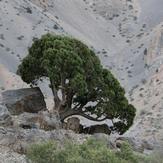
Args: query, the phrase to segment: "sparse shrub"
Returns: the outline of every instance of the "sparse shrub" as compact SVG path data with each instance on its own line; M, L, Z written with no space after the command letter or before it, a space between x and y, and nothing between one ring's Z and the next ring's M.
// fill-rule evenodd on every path
M111 150L107 147L107 143L103 141L99 141L91 139L80 145L75 144L71 143L66 143L64 148L59 147L56 143L52 142L44 143L42 144L32 145L28 151L27 156L32 162L33 163L138 163L138 160L129 145L125 143L122 146L120 151L112 150Z
M32 9L28 7L27 6L26 11L27 13L32 14Z
M27 156L27 157L31 159L33 163L52 163L53 161L53 155L55 150L56 152L57 144L53 142L48 141L50 142L47 142L42 144L38 144L32 145L28 151Z

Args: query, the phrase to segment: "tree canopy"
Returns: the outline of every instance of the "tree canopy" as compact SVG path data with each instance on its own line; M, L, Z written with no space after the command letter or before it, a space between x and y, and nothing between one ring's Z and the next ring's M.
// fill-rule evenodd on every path
M107 119L112 120L113 125L111 129L118 132L121 134L125 132L132 124L135 116L135 108L129 103L125 96L125 91L109 70L103 68L98 57L97 57L93 51L80 41L71 37L54 35L50 34L46 34L39 39L35 39L32 45L29 49L28 55L24 58L18 69L18 72L24 81L28 83L36 84L39 79L43 77L47 77L50 82L50 87L53 93L55 106L53 107L59 112L62 122L66 118L73 115L79 115L84 117L90 120L97 121L103 121Z

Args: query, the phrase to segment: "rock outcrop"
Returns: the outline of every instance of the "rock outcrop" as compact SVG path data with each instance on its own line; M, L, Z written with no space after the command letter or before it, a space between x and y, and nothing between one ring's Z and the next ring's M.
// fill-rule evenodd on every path
M64 140L69 139L67 140L71 141L78 143L81 143L87 139L87 138L91 136L87 135L81 134L76 134L72 131L68 130L59 130L47 131L36 129L24 129L6 128L0 127L0 146L8 147L15 152L22 154L25 154L27 150L27 149L31 144L36 143L36 144L39 143L47 141L52 140L59 142L62 145L64 145Z
M24 112L34 113L38 113L39 111L46 110L46 105L44 99L44 97L40 89L38 87L36 88L29 88L14 90L9 90L2 93L2 101L3 105L5 105L8 109L8 110L12 115L16 115L20 114Z
M100 125L96 125L85 128L81 128L80 121L78 118L74 117L68 119L66 125L66 129L61 129L61 124L58 116L53 113L49 113L48 111L41 111L38 113L31 113L25 112L21 114L17 115L11 115L7 108L0 104L0 146L6 149L10 149L15 156L17 152L23 156L18 155L19 160L25 161L24 153L25 155L30 144L39 143L52 140L60 143L60 145L64 145L64 143L67 139L76 143L83 143L86 139L91 138L98 140L105 140L109 148L113 149L120 148L123 142L127 142L132 145L132 146L135 151L142 152L146 149L151 150L153 149L148 142L137 142L137 140L125 137L118 138L110 136L110 131L109 127L105 124ZM16 160L12 157L11 159Z

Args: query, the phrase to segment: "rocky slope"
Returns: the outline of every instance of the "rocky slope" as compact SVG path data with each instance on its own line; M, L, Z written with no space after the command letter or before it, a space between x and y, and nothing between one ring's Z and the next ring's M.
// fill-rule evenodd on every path
M43 34L49 32L57 34L63 34L70 35L79 39L86 43L96 51L103 65L114 73L126 90L129 100L136 106L138 110L134 125L127 134L141 140L145 139L152 142L152 144L160 145L163 140L163 128L162 124L163 118L163 108L162 101L163 93L161 89L163 80L162 74L163 38L163 11L163 0L150 0L146 1L142 0L44 0L0 0L0 87L2 92L6 89L28 87L15 73L18 65L23 57L27 54L27 49L32 43L32 39L35 37L39 37ZM42 84L42 89L49 103L50 96L49 91L46 91L45 84ZM51 101L48 106L51 107Z

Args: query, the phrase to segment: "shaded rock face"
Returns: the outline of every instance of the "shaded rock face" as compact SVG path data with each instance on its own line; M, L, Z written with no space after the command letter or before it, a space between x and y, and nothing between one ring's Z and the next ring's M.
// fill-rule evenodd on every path
M12 125L12 119L10 114L8 110L5 106L1 105L0 106L0 126L7 126Z
M57 129L61 128L61 123L58 116L54 114L50 113L47 111L42 111L44 112L34 113L23 113L17 116L13 116L12 119L13 117L13 127L17 127L25 129L42 129L46 131Z
M96 133L102 133L110 135L111 134L111 130L109 129L108 125L104 124L100 125L95 125L81 129L81 133L93 134Z
M40 89L38 87L36 88L29 88L14 90L9 90L2 93L2 103L8 108L9 112L13 115L17 115L23 113L23 112L36 113L42 110L46 110L46 104L44 100L44 97Z

